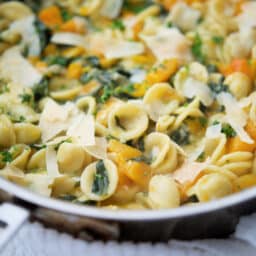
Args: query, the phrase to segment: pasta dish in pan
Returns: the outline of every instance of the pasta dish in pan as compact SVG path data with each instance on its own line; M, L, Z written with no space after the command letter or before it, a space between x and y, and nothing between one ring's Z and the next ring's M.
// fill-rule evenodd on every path
M44 196L57 198L79 204L92 205L114 209L158 209L171 208L214 200L256 185L256 93L255 89L256 73L256 2L243 0L183 0L147 0L65 0L29 1L5 1L0 4L0 175L9 180Z

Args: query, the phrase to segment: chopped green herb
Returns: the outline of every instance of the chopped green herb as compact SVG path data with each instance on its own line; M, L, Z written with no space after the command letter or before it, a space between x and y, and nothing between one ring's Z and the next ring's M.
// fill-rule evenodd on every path
M171 133L170 138L178 144L181 145L188 145L190 142L190 133L187 127L188 126L182 125L181 127Z
M214 36L213 35L212 40L215 44L222 44L224 42L224 38L220 36Z
M2 151L4 152L0 152L2 159L1 160L6 163L12 162L13 158L11 153L8 151Z
M203 44L202 40L199 34L197 33L195 37L194 41L191 48L192 52L192 53L196 59L197 60L202 63L205 63L205 59L206 59L205 55L204 55L202 50Z
M228 138L235 137L237 135L235 130L228 124L227 123L223 123L222 126L221 133L225 134L227 138L228 136ZM215 120L212 125L216 125L220 124L220 122L216 120Z
M208 120L207 119L206 117L199 117L198 119L200 124L202 127L206 127L207 125Z
M222 124L222 127L221 132L225 134L227 138L228 137L229 138L234 137L236 136L236 132L230 125L225 123L226 124Z
M168 28L172 28L173 27L173 23L170 21L169 20L166 24L166 25Z
M103 160L101 160L97 162L96 167L96 172L94 176L94 180L92 186L92 193L99 195L103 195L107 193L109 184L109 179L107 171L105 166Z
M114 95L118 97L118 96L120 97L124 95L128 95L128 96L133 93L135 89L133 84L129 84L125 86L120 86L116 88L115 87L114 94Z
M27 93L22 93L24 94L20 94L19 97L21 98L21 102L23 103L27 103L28 104L32 102L33 96L31 94Z
M0 94L6 93L11 91L10 90L6 82L7 81L5 81L1 79L0 80Z
M68 21L73 18L73 15L71 13L64 9L61 9L61 15L64 22Z
M112 24L112 28L115 29L117 29L123 31L125 30L125 26L122 21L123 20L121 20L115 19L117 20L113 20Z

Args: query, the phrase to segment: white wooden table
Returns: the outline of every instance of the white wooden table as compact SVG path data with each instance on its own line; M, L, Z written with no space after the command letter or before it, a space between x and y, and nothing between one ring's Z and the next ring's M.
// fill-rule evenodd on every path
M228 239L218 240L214 239L204 240L199 240L190 242L176 241L171 241L165 244L158 244L154 245L145 243L135 245L131 243L127 243L119 244L114 242L106 243L96 242L90 243L74 239L68 235L59 233L54 230L46 229L37 223L27 223L19 230L17 234L0 254L2 256L81 256L97 256L101 255L108 256L148 256L152 255L157 256L165 256L169 255L180 256L201 256L205 255L210 256L225 256L229 255L236 256L249 256L256 255L256 213L250 216L242 218L235 233Z

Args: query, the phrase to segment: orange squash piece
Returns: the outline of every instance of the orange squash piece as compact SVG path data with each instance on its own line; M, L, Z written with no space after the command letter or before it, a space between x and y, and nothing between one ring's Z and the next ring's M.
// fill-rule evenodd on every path
M52 28L60 26L63 22L63 20L61 14L60 8L56 6L50 6L44 9L39 12L39 19L47 26Z

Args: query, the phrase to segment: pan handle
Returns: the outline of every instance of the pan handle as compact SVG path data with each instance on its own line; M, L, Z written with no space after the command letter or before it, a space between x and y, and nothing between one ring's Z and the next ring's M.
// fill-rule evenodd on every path
M6 244L7 244L8 240L12 237L21 226L28 218L29 216L29 212L23 208L14 205L9 203L4 203L0 205L0 255L3 248Z

